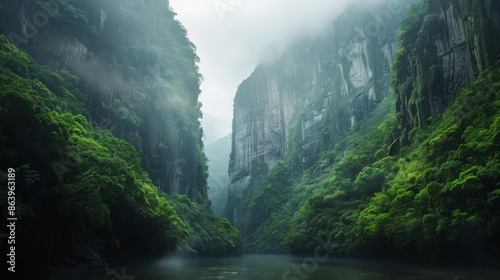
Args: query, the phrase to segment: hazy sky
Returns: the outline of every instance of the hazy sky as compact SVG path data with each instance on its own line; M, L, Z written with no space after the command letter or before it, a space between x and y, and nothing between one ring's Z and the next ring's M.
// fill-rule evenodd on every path
M344 0L170 0L170 4L174 11L178 14L177 18L187 29L189 39L197 46L197 54L200 58L200 71L204 78L201 87L202 93L200 99L203 105L204 118L202 122L206 137L205 142L209 143L231 132L231 127L233 107L233 99L239 84L250 75L259 62L263 61L285 49L288 44L296 38L311 34L315 34L333 21L334 17L341 12L348 1Z

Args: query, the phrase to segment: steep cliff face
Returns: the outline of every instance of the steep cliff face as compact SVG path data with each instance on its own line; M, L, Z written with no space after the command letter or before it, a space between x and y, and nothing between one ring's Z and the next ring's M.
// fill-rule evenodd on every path
M402 30L406 32L400 39L401 51L397 56L395 81L397 96L397 111L401 113L401 122L404 132L406 142L409 131L416 127L425 127L443 111L460 94L462 89L470 87L477 77L479 71L495 65L500 52L500 4L496 1L456 1L445 0L441 1L424 1L421 5L414 7L409 18L402 23Z
M394 5L382 6L370 14L348 10L322 38L298 44L277 62L257 68L251 77L242 83L235 99L235 117L233 121L233 147L230 166L231 185L226 213L245 234L247 250L255 252L293 252L299 254L311 254L320 247L331 249L330 254L437 259L470 258L491 254L498 257L497 226L498 199L494 194L498 192L498 106L498 70L481 71L490 66L498 67L498 4L488 0L474 1L425 0L411 6L404 21L390 12Z
M306 40L296 44L277 61L259 66L250 77L241 84L237 92L234 102L233 139L229 170L231 182L226 214L238 227L244 228L246 213L245 205L240 203L250 196L252 191L276 164L283 160L289 161L295 175L310 167L317 160L320 153L335 144L339 137L354 129L359 121L366 118L391 91L390 80L392 56L396 49L395 31L400 20L406 10L406 1L400 1L396 7L393 0L391 6L387 1L375 7L371 13L352 7L339 17L332 27L318 38Z
M106 261L117 257L135 259L170 253L218 255L241 253L241 243L238 231L225 219L219 219L210 211L206 193L206 160L203 150L198 99L200 78L195 64L197 58L182 26L176 20L166 1L100 0L95 1L50 0L46 1L0 1L0 29L6 36L0 35L0 183L5 186L17 174L19 187L16 191L16 209L10 215L16 214L23 223L17 230L16 261L26 274L44 279L49 277L76 278L67 274L87 275L106 272ZM7 209L8 189L0 190L0 207Z
M176 21L167 1L118 1L112 0L100 1L54 0L50 1L14 1L2 4L1 15L2 32L15 44L25 49L39 62L47 65L54 70L68 69L80 77L79 89L84 93L91 117L100 127L129 142L140 152L143 167L147 170L154 182L166 192L172 194L185 194L197 202L207 201L206 184L206 160L203 153L202 134L199 121L200 113L198 101L200 77L195 64L197 60L193 45L186 39L186 32L180 23Z

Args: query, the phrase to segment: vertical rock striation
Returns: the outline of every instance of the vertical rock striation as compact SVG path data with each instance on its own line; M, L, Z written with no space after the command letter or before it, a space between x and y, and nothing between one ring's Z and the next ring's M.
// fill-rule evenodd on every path
M288 160L295 173L299 173L308 168L318 159L320 153L335 144L339 137L356 128L357 123L368 116L391 91L390 81L392 58L396 48L396 29L406 10L407 1L388 1L373 7L369 12L354 6L344 12L330 28L317 38L304 40L295 44L275 62L260 65L239 87L234 102L233 138L229 169L231 183L226 211L226 215L234 224L245 232L246 207L244 202L267 174L279 161Z
M233 139L229 170L231 183L226 211L228 218L248 236L261 224L247 209L257 188L261 194L265 178L278 162L284 161L293 174L299 174L316 163L321 153L327 150L349 131L356 130L359 121L368 117L377 106L393 89L396 93L396 109L400 124L403 145L408 142L409 131L417 127L424 127L430 123L458 96L463 88L470 87L481 70L493 66L500 53L500 4L494 1L482 0L467 1L455 0L427 0L423 1L380 1L377 5L370 2L366 12L358 2L339 16L331 28L319 38L306 40L296 44L287 52L274 62L259 66L251 76L240 85L234 101ZM409 2L418 2L409 9L408 16L403 21ZM390 152L396 150L398 142L390 147ZM318 168L331 163L323 162ZM247 226L250 219L253 226ZM396 36L398 28L402 31Z
M143 167L147 170L154 183L170 194L185 194L195 201L202 202L207 201L206 180L206 160L203 152L202 133L199 122L200 112L198 101L200 76L196 65L197 58L194 47L187 39L185 30L179 22L174 19L175 14L170 10L168 1L98 0L85 1L77 0L13 1L1 4L1 20L2 32L21 47L25 49L40 63L47 65L54 70L69 70L80 76L80 90L85 94L90 116L100 127L129 142L140 152Z
M425 127L435 118L460 94L462 89L470 87L475 80L479 72L493 65L500 53L500 3L493 1L478 0L474 1L446 0L424 1L420 6L413 9L411 16L403 22L402 27L407 32L399 39L402 50L398 53L395 71L396 73L394 82L397 95L397 110L400 114L400 120L403 130L404 142L408 141L407 137L410 130L416 127Z

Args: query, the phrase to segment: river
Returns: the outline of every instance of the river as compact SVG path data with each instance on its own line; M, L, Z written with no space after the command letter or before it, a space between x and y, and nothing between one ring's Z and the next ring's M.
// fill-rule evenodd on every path
M459 266L455 267L443 267L381 262L338 259L318 260L311 258L297 258L289 256L265 255L246 255L242 257L215 259L201 259L197 260L189 259L167 258L151 264L134 267L114 269L111 279L144 280L182 280L189 279L198 280L221 279L256 280L374 280L418 280L422 279L435 280L479 280L500 279L500 268L478 269L464 268Z

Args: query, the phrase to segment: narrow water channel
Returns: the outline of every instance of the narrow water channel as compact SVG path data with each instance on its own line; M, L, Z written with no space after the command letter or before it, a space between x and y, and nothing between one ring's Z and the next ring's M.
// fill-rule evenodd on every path
M118 269L123 279L146 280L174 280L189 279L198 280L221 279L256 280L374 280L421 280L489 280L500 279L500 268L480 269L468 269L461 267L449 268L418 265L407 265L395 263L334 259L330 259L324 262L316 262L311 259L303 258L295 258L291 256L259 255L248 255L236 258L188 260L169 258L150 264L137 267L126 268L124 275L122 270Z

